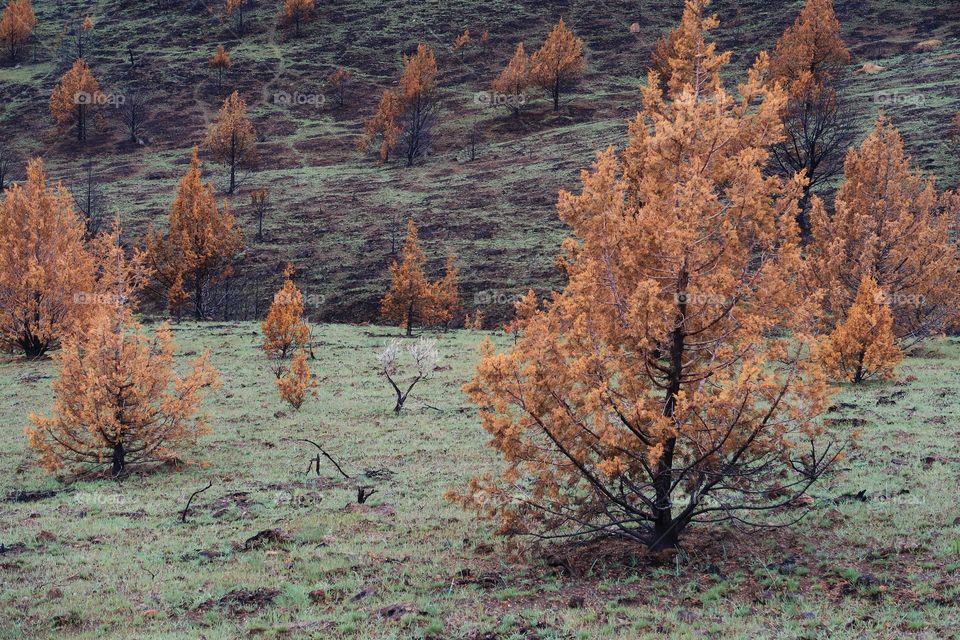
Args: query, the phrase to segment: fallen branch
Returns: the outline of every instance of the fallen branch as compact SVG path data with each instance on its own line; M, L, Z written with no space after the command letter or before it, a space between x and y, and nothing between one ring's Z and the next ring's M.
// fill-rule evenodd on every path
M333 457L329 454L317 443L308 439L298 438L294 440L311 444L317 448L323 456L327 458L336 468L339 473L346 479L353 479L349 475L345 473L341 467ZM319 455L316 460L317 473L319 476ZM313 466L312 462L310 467L308 467L307 474Z
M193 500L196 496L212 487L212 480L207 486L201 489L194 492L189 498L187 502L186 506L181 514L180 519L181 523L186 523L187 515L191 504Z

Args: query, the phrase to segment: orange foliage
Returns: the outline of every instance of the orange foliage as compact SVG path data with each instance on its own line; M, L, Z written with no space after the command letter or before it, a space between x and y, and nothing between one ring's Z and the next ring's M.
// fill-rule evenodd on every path
M171 310L177 310L192 297L194 317L199 320L207 316L209 304L205 296L210 286L232 273L232 260L243 247L242 234L235 227L228 205L224 201L222 210L217 207L212 185L203 183L197 147L192 152L190 169L179 183L176 196L171 207L169 229L164 236L149 228L145 241L145 247L159 284L165 292Z
M293 265L288 265L284 273L284 284L276 293L269 311L261 326L264 338L262 347L269 357L276 360L284 359L297 349L303 349L309 341L309 329L303 319L304 303L303 295L292 281Z
M223 72L231 67L231 61L229 53L226 50L223 45L218 45L215 53L208 61L210 67L216 69L218 75L217 90L220 91L222 80Z
M16 62L19 53L29 40L36 23L36 19L31 5L30 0L10 0L0 18L0 43L7 50L11 62Z
M852 306L846 313L846 320L835 329L820 354L831 375L836 379L857 383L874 377L889 379L893 378L895 366L902 360L903 354L897 345L892 331L893 317L885 295L872 278L864 276L860 284L857 296Z
M295 410L299 410L309 393L317 384L316 378L311 373L307 361L307 357L304 349L298 349L293 357L289 370L275 381L281 398L290 404Z
M99 84L92 74L86 61L82 58L76 60L72 66L60 79L49 100L49 108L52 116L62 128L75 127L78 141L85 141L87 133L87 122L90 116L103 102L104 97L100 90Z
M190 444L209 431L205 417L197 415L198 407L208 391L219 386L218 374L209 362L209 354L204 354L194 361L191 373L182 379L174 374L172 337L168 324L161 326L152 339L146 336L132 314L128 301L140 284L142 259L139 255L129 262L125 260L119 242L119 227L114 227L114 234L104 239L103 279L115 294L94 316L84 331L74 333L64 339L61 352L57 355L59 374L53 385L56 400L52 417L30 416L35 427L27 429L29 444L40 456L40 465L53 473L71 464L98 466L110 463L113 476L120 475L129 465L178 459L174 447Z
M787 29L777 42L771 58L770 75L772 80L781 82L790 92L792 96L802 94L804 85L809 83L805 76L812 76L813 81L818 84L828 83L842 68L851 63L851 56L839 37L840 26L834 11L832 0L807 0L793 25Z
M412 334L414 324L425 324L429 321L432 302L432 291L424 273L426 258L419 245L416 224L410 219L407 224L407 235L402 251L402 261L390 264L391 286L381 303L381 314L386 320L398 323L401 327L405 327L408 336Z
M455 38L453 46L454 51L458 53L462 61L465 49L471 41L471 37L469 29L465 29L463 33Z
M280 15L281 23L285 25L294 24L296 36L299 36L301 32L301 23L308 21L312 18L315 10L315 0L285 0Z
M402 143L408 166L419 156L426 152L429 142L429 130L432 123L436 84L437 66L433 50L426 45L420 43L414 56L404 56L404 67L397 89L388 89L383 94L376 114L365 123L365 136L362 144L368 148L380 140L379 153L381 162L385 162L393 150Z
M328 76L327 81L335 90L337 98L337 107L344 107L346 86L354 74L343 67L338 67Z
M55 187L47 187L42 160L36 159L28 162L26 182L12 186L6 190L0 203L0 350L21 351L28 357L38 357L57 345L61 339L79 328L89 313L95 287L93 258L84 246L85 224L83 217L77 212L72 195L60 184Z
M557 209L575 236L564 244L568 284L539 310L526 299L522 335L513 349L499 354L488 340L474 380L465 387L507 468L502 475L475 477L464 492L447 495L485 517L498 518L502 534L540 533L561 535L605 531L658 549L676 546L681 533L691 522L745 516L754 523L763 509L781 509L829 468L840 453L815 417L828 407L829 389L822 366L809 356L819 306L796 285L802 264L795 214L801 184L765 176L767 147L779 140L785 93L764 83L767 60L761 54L735 98L720 88L718 59L705 46L692 66L675 57L671 101L666 101L655 81L644 90L643 110L630 125L629 146L621 156L610 147L583 176L580 195L561 192ZM703 22L691 19L703 3L691 0L684 14L687 34ZM786 485L788 497L777 498L767 490Z
M544 44L531 58L531 76L534 83L548 91L552 96L555 111L559 110L559 103L561 92L575 82L583 74L586 64L583 54L583 41L568 30L562 18L548 36Z
M506 66L492 83L491 88L495 96L505 96L505 103L517 114L521 111L526 101L525 93L531 84L531 64L529 56L525 52L523 42L517 44L514 55Z
M662 75L659 81L664 82L671 98L675 98L685 91L691 91L697 96L704 94L708 95L718 90L722 84L718 70L730 62L731 52L716 53L716 43L706 41L706 34L720 25L716 16L704 16L704 12L710 4L710 0L693 0L686 2L680 25L658 47L655 57L655 71Z
M865 278L871 278L888 296L893 318L893 332L897 338L913 341L943 330L960 313L960 257L950 237L950 229L960 212L960 197L950 191L938 196L932 179L924 178L905 153L900 132L882 115L859 149L849 149L844 168L845 181L836 193L832 215L819 198L814 197L811 215L813 241L808 251L810 289L824 289L826 307L836 325L845 321L847 309L853 305L860 282Z
M215 159L230 166L230 180L228 194L235 191L237 167L252 167L257 163L256 134L254 128L246 114L246 104L235 90L224 102L215 121L211 124L207 132L205 144Z
M431 308L427 324L435 326L448 326L460 309L459 284L459 272L455 265L455 258L452 254L447 257L444 276L431 285Z

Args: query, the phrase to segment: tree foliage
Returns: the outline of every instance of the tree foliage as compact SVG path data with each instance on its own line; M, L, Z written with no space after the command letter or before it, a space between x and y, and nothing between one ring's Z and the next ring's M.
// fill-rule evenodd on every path
M311 372L307 360L307 355L304 349L298 349L293 356L289 369L284 371L277 379L276 383L280 397L296 410L300 409L309 394L317 385L317 381Z
M155 275L156 284L165 295L170 309L178 313L186 303L191 302L194 316L198 321L208 317L212 304L206 296L212 286L232 273L232 262L243 246L242 234L235 226L227 202L223 203L222 209L217 206L212 185L203 183L197 147L192 152L190 168L181 180L171 207L168 231L163 235L149 228L145 241L145 248Z
M851 63L851 57L840 38L840 26L834 12L831 0L807 0L797 19L778 41L771 59L771 80L782 84L789 91L789 101L784 115L786 138L772 148L779 173L787 177L803 170L808 180L801 203L801 214L798 221L805 236L809 235L808 203L811 190L835 176L842 168L844 151L852 144L853 134L850 114L846 112L836 86L843 69Z
M218 45L215 54L209 59L208 63L210 67L216 70L217 74L217 91L220 92L222 84L222 79L224 71L230 68L231 64L231 59L229 54L223 45Z
M530 71L533 82L547 91L552 96L554 112L559 110L561 94L578 80L585 70L586 63L583 53L583 42L567 28L562 17L559 22L552 30L541 48L532 55L530 62Z
M110 295L83 329L67 336L57 357L59 372L53 386L56 399L51 417L32 415L33 427L27 430L29 444L40 456L40 464L52 473L70 465L99 466L109 464L113 475L120 475L129 465L177 460L176 448L194 443L199 436L209 432L205 417L197 414L199 405L209 390L219 386L218 374L209 362L209 354L203 354L193 363L191 374L181 378L173 372L173 345L169 325L163 324L151 339L133 317L134 297L146 278L144 255L136 254L128 261L119 242L119 225L112 232L99 238L98 251L102 291Z
M0 203L0 348L7 351L18 351L29 357L38 357L57 346L64 337L79 329L88 316L95 300L93 258L84 245L86 227L83 217L76 211L74 197L61 185L47 186L42 160L34 159L28 163L26 181L7 188Z
M869 276L864 276L859 287L856 299L846 314L846 320L835 328L821 353L825 364L835 379L858 383L871 378L889 379L893 377L894 369L903 357L892 330L893 317L885 294Z
M82 58L76 60L71 67L60 79L49 100L49 107L51 114L60 127L64 129L74 128L79 142L87 139L88 120L103 102L103 94L86 61Z
M16 63L18 56L29 40L36 23L36 18L29 0L10 0L0 17L0 43L7 52L11 62Z
M284 282L280 290L276 292L267 316L260 327L264 337L262 347L271 359L279 361L288 357L295 351L306 347L310 337L309 329L303 319L304 303L303 295L293 282L293 265L288 265L284 272Z
M215 120L208 129L205 144L215 159L228 165L230 169L228 193L233 193L236 186L236 168L249 168L256 165L258 158L256 143L256 132L246 113L246 103L235 90L231 95L226 98Z
M813 240L808 250L810 288L824 290L826 309L834 325L844 322L864 278L871 278L888 297L893 316L893 333L908 343L942 331L960 313L960 258L949 231L960 213L960 197L952 192L937 194L933 180L922 176L905 153L901 135L889 120L882 115L859 149L850 148L844 166L844 181L836 194L832 214L818 197L813 198L811 216Z
M517 46L513 56L506 66L492 83L491 88L496 98L503 96L505 104L517 115L521 112L526 103L526 93L531 85L531 60L524 50L524 46L521 41Z
M287 26L294 25L296 36L301 35L301 24L307 22L313 18L316 7L316 0L284 0L282 9L280 13L280 23Z
M689 1L686 7L678 56L671 58L670 101L665 100L653 73L643 95L643 110L629 126L629 143L621 156L609 148L583 176L580 195L561 192L558 209L575 236L564 243L568 285L522 322L522 334L513 348L500 354L487 342L474 380L465 387L507 468L501 476L481 475L452 498L486 516L499 519L501 533L554 537L608 532L656 548L674 547L689 524L732 520L744 524L766 524L761 513L779 514L828 469L840 452L817 419L830 397L822 365L810 358L818 307L800 288L801 257L795 216L801 183L764 177L769 146L780 139L785 92L766 83L767 57L761 53L735 98L723 91L718 74L726 57L701 44L711 21L702 17L703 2Z

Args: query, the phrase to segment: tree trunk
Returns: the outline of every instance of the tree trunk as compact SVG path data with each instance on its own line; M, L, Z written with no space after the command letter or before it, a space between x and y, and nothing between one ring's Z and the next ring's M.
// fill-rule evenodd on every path
M203 309L203 297L202 278L197 274L194 289L195 319L199 321L204 320Z
M560 85L560 81L558 77L555 81L553 89L553 103L555 112L559 111Z
M406 334L408 337L412 337L413 313L414 309L414 305L411 303L408 307L407 315L406 328Z
M39 339L38 337L32 334L27 334L19 340L19 344L24 351L24 354L27 358L32 359L42 356L46 351L48 347L48 343Z
M120 475L125 467L125 451L122 443L114 446L112 458L112 474L115 478Z

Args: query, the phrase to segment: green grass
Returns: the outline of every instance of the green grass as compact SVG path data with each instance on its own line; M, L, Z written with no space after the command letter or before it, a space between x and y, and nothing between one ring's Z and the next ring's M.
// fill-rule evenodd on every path
M844 389L830 418L838 430L863 429L864 437L834 480L815 486L816 509L793 530L753 534L721 529L691 530L684 553L663 565L636 549L594 547L591 551L529 547L518 556L482 522L445 501L441 493L499 465L459 387L470 377L483 333L459 331L436 335L442 359L436 376L417 387L402 414L393 415L390 390L376 374L375 355L397 330L371 326L322 325L315 328L319 345L313 366L321 379L319 395L294 414L278 400L253 323L184 325L174 327L180 362L207 348L223 377L224 389L207 403L215 432L183 457L196 462L178 470L161 468L116 482L104 479L62 484L37 468L22 431L29 413L48 410L53 362L5 361L0 372L0 492L2 499L15 490L58 489L57 496L28 503L4 502L0 518L0 582L0 638L332 638L514 638L779 637L793 638L948 637L960 626L960 523L956 506L956 482L960 464L960 340L937 341L901 365L899 382ZM313 451L296 437L320 440L352 476L366 474L379 489L364 507L355 505L355 488L324 463L320 476L304 473ZM244 551L243 542L261 530L279 528L287 540ZM575 575L557 574L543 559L554 553L569 554ZM178 521L188 496L209 481L214 485L195 499L187 524ZM829 498L863 489L871 500L833 505ZM895 404L877 404L878 398L900 391Z

